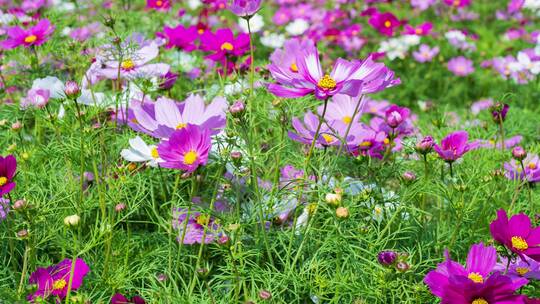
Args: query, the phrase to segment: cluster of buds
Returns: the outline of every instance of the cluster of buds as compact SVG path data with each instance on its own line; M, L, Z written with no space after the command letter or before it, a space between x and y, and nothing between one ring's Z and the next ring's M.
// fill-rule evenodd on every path
M406 261L408 254L404 253L398 253L392 250L380 251L377 257L380 264L388 268L392 267L396 269L397 271L401 272L405 272L410 269L410 265Z

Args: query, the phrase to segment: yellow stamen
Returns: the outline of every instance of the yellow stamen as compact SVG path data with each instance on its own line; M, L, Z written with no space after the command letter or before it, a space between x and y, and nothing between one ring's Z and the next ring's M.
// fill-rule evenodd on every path
M156 0L156 6L161 7L163 4L163 2L158 0L157 2Z
M479 273L475 272L471 272L468 276L468 278L472 281L476 283L483 283L484 279L483 278Z
M389 138L385 138L383 141L385 145L391 144L390 143L390 142Z
M471 304L489 304L486 300L482 298L477 298L479 299L475 299Z
M364 141L360 143L359 146L362 147L371 147L372 145L373 144L369 141Z
M391 26L391 22L387 20L387 21L384 22L384 26L387 28L390 28Z
M290 67L290 69L291 71L296 73L297 71L298 73L298 68L296 64L297 63L292 63Z
M535 163L529 163L528 165L529 169L533 170L537 168L537 164Z
M527 267L516 267L516 272L520 275L522 276L529 272L531 270Z
M0 176L0 187L5 185L6 183L7 185L8 180L7 178L2 176L1 178Z
M188 125L185 123L179 123L176 127L176 129L182 129L186 127Z
M203 225L203 226L208 224L209 223L210 217L207 215L202 215L202 214L196 217L196 221L199 225Z
M416 30L415 28L415 32L417 35L421 35L423 32L423 30L421 28L417 28Z
M30 35L26 37L25 36L24 42L27 43L32 43L36 41L37 40L37 36L35 35Z
M155 147L154 146L151 150L151 156L155 159L159 158L159 154L157 148Z
M231 51L235 48L234 47L231 43L227 42L226 42L221 45L221 50L224 50Z
M518 236L513 236L511 239L512 247L520 251L527 250L529 246L528 245L527 243L522 237Z
M460 5L461 3L461 1L459 0L454 0L453 2L453 6L457 6L456 7Z
M184 154L184 159L183 163L186 165L191 165L196 162L198 158L198 153L192 150Z
M204 33L204 29L198 29L198 34L203 34Z
M318 83L318 87L324 89L328 90L336 88L337 84L335 80L331 78L328 74L325 74L323 78L320 79Z
M134 68L135 66L134 62L130 59L127 59L121 62L121 68L125 70L130 70Z
M60 279L53 282L53 290L62 290L67 284L67 283L64 279Z
M352 121L352 117L348 116L346 116L342 118L342 121L346 124L350 124Z
M323 134L321 135L327 143L331 143L334 139L334 137L330 135L327 134Z

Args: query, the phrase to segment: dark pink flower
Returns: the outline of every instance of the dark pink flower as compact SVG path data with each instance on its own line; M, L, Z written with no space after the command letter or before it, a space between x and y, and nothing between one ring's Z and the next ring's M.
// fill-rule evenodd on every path
M426 22L418 26L414 27L408 24L404 26L404 34L413 35L424 36L429 35L433 27L432 23L430 22Z
M369 18L368 22L371 26L382 34L388 36L393 36L394 30L400 27L401 23L393 14L388 12L386 13L380 13L376 12Z
M497 211L497 217L490 225L491 234L494 240L502 244L511 251L515 253L524 260L526 255L536 261L540 261L540 227L532 227L530 218L526 214L522 213L512 216L509 220L505 210L501 209Z
M16 159L13 155L9 155L5 157L0 156L0 197L1 197L13 190L16 184L13 180L16 171L17 165Z
M435 144L433 149L439 154L440 158L447 162L453 162L458 159L462 157L465 153L472 149L476 148L477 144L468 142L468 133L465 131L456 131L448 135L441 141L441 145Z
M446 5L459 8L468 6L471 4L471 0L444 0L444 2Z
M178 130L174 131L168 140L164 140L158 145L157 149L159 156L165 161L159 165L167 168L171 168L183 170L187 172L192 172L200 166L206 164L211 147L211 143L210 130L206 129L202 129L198 126L189 124Z
M37 46L41 45L48 40L50 36L54 31L55 27L51 25L50 21L47 19L42 19L34 26L28 29L23 29L17 26L12 27L8 28L7 32L8 38L1 43L1 46L6 49L13 49L18 47L22 45L23 47Z
M244 55L249 49L249 35L244 33L239 34L235 39L232 31L227 28L219 29L214 33L207 31L200 36L201 45L200 46L202 50L212 53L206 57L214 61L222 61L226 59L234 59L228 57L238 57Z
M169 0L147 0L146 3L147 3L146 6L147 9L152 9L162 11L166 11L170 9L171 7L171 1Z
M111 304L144 304L146 303L144 299L142 297L138 296L134 296L130 299L119 293L116 293L111 299Z
M181 49L185 51L190 52L196 49L195 41L199 38L198 30L196 26L192 26L187 28L180 24L173 28L166 26L164 27L162 35L167 39L167 43L166 47L169 48L175 47Z

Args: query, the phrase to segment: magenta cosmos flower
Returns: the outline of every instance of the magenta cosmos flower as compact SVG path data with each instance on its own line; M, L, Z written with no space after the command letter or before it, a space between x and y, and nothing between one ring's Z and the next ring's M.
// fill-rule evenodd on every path
M393 36L394 30L400 27L401 23L393 14L388 12L386 13L380 13L376 12L372 14L368 21L369 24L380 33L386 36Z
M511 180L526 180L531 183L540 182L540 158L534 154L530 154L521 161L523 162L519 162L514 159L504 164L504 167L506 171L506 177Z
M37 46L41 45L48 40L50 36L54 31L55 27L51 25L50 21L47 19L42 19L34 26L28 29L23 29L17 26L11 27L7 29L8 38L1 43L1 46L6 49L12 49L22 46L26 47Z
M227 28L222 29L219 29L214 33L207 31L201 35L200 39L201 43L200 47L204 51L210 52L212 53L206 57L214 61L223 61L229 56L239 57L245 54L249 48L249 35L241 32L235 39L233 32Z
M9 155L4 158L0 156L0 197L1 197L10 192L15 188L16 184L13 180L16 171L17 165L16 159L13 155Z
M144 299L142 297L138 296L134 296L130 299L129 299L125 296L119 293L116 293L111 299L111 304L144 304L146 303Z
M505 210L501 209L497 212L497 217L490 225L491 234L494 240L502 244L507 248L521 257L521 259L526 260L526 256L540 262L540 227L533 228L529 217L523 213L512 216L509 220Z
M453 162L462 157L464 154L472 149L476 148L477 143L468 143L468 133L465 131L457 131L447 135L441 142L441 145L435 144L434 149L438 154L440 158L447 162Z
M145 133L157 138L168 138L176 130L184 128L187 124L197 125L204 129L208 129L212 135L218 134L225 127L226 121L226 112L228 105L227 101L222 97L215 97L209 105L206 105L204 99L198 95L190 95L184 102L178 103L171 99L163 97L159 98L155 103L151 101L147 102L132 101L129 116L128 125L136 131Z
M72 268L72 259L65 259L58 264L45 268L37 268L35 272L32 273L29 279L29 283L37 285L37 289L33 294L28 296L28 299L35 302L39 298L46 300L47 299L52 296L62 299L66 296ZM72 291L77 289L82 285L83 279L90 270L87 264L82 259L77 258L74 263L71 289Z
M461 77L466 76L474 72L475 68L474 70L473 62L465 57L461 56L450 59L447 65L448 70L452 72L454 75L459 76Z
M260 8L261 4L261 0L232 0L230 6L229 4L229 9L235 14L240 17L247 18L254 15Z
M431 30L433 29L433 25L429 22L426 22L418 26L414 27L408 24L404 26L404 34L411 35L425 36L430 34Z
M146 3L146 8L148 9L152 9L160 11L166 11L170 9L171 7L171 1L169 0L147 0Z
M164 140L158 145L157 149L159 156L165 161L159 165L163 167L168 168L179 169L188 172L192 172L202 165L206 165L211 147L211 139L209 130L200 128L199 126L189 124L178 130L174 131L168 140Z
M444 0L444 2L446 5L459 8L468 6L471 4L471 0Z
M199 38L198 30L196 26L192 26L187 28L180 24L173 28L166 26L165 25L162 34L167 40L166 48L170 48L175 47L181 49L185 51L190 52L196 49L195 41Z

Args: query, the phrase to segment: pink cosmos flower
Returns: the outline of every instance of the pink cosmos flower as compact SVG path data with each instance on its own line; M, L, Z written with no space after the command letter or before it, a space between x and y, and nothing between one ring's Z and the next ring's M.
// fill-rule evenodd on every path
M444 2L446 5L458 8L460 8L468 6L471 4L471 0L444 0Z
M465 57L461 56L454 58L450 59L447 65L449 71L450 71L455 74L454 75L463 77L468 75L474 72L474 69L473 62Z
M504 167L506 171L506 177L511 180L526 180L531 183L535 183L540 182L540 159L538 155L532 154L528 154L526 158L519 162L514 159L504 164Z
M262 0L232 0L230 5L229 8L233 13L240 17L244 17L245 18L253 15L260 9L261 3Z
M245 54L249 49L249 35L244 33L239 33L235 39L233 32L228 28L222 28L213 33L210 31L206 31L200 38L201 43L200 47L203 51L212 52L206 58L216 61L224 61L227 56L239 57Z
M415 60L421 63L428 62L432 61L432 60L439 52L439 48L438 46L431 48L428 45L424 44L420 45L420 46L418 51L413 52L413 56Z
M497 211L497 217L490 225L491 236L498 242L502 244L511 251L515 253L525 261L527 256L536 261L540 261L540 227L532 227L530 218L526 214L522 213L513 216L509 219L505 210L501 209Z
M167 40L167 48L175 47L181 49L185 51L190 52L196 49L197 47L194 42L199 38L198 30L196 26L192 26L187 28L180 24L173 28L164 25L163 34L162 34Z
M440 158L447 162L453 162L462 157L466 153L471 150L476 148L477 143L468 143L468 133L465 131L457 131L447 135L441 142L441 145L435 144L434 149L438 154Z
M146 3L146 8L148 9L152 9L160 11L168 11L171 7L171 1L169 0L147 0Z
M1 46L6 49L12 49L22 46L26 47L37 46L41 45L48 40L50 36L54 31L55 27L51 25L50 21L47 19L41 19L36 25L26 30L16 26L8 28L7 31L8 38L1 42Z
M211 142L210 131L207 129L203 129L196 125L189 124L184 127L173 132L168 140L164 140L158 145L157 149L159 156L164 160L160 165L166 168L179 169L188 172L194 172L198 167L207 163L208 157L211 147Z
M333 96L332 101L328 103L327 108L327 112L325 117L329 122L334 120L339 121L347 125L353 122L353 114L354 116L354 122L359 122L363 112L366 102L365 98L360 101L360 96L353 97L346 95L338 94ZM319 115L322 115L323 110L323 106L319 106L318 111ZM356 115L354 114L356 109Z
M221 97L216 97L208 106L200 95L190 95L184 102L178 103L171 99L160 97L155 103L151 101L146 101L142 103L138 101L132 101L130 115L128 115L128 125L136 131L142 132L158 138L168 138L176 130L184 128L189 124L201 126L204 129L208 129L211 134L218 134L225 127L226 121L226 112L228 105L226 100Z
M21 100L20 107L24 109L29 108L27 107L33 106L37 108L42 108L46 106L49 100L50 96L50 91L46 89L32 89L28 91L27 96L23 99Z
M408 24L404 26L404 34L411 35L425 36L429 35L433 27L432 23L430 22L426 22L418 26L414 27Z
M15 188L16 184L13 180L15 176L16 169L17 167L17 163L16 159L13 155L9 155L5 157L0 156L0 197L1 197L10 192Z
M111 304L144 304L146 303L144 299L142 297L138 296L134 296L130 299L129 299L125 296L119 293L116 293L111 299Z
M293 140L307 145L311 144L315 136L321 118L311 112L306 112L302 121L296 117L292 119L292 125L296 132L290 131L288 132L288 136ZM331 146L337 146L341 144L340 138L344 138L347 127L347 125L340 121L332 120L334 121L325 121L322 124L317 139L315 143L315 147L320 148Z
M222 229L215 219L209 215L191 211L188 218L188 210L182 208L178 208L173 210L173 219L172 228L178 231L177 238L178 242L191 245L194 244L202 244L203 242L206 244L212 243L225 234L221 232ZM205 233L205 227L206 229L206 236ZM203 235L205 236L203 241Z
M384 13L380 13L376 12L377 13L372 14L368 21L369 24L380 33L386 36L393 36L395 30L400 27L401 23L393 14L388 12Z
M270 59L271 64L267 65L269 70L275 78L294 79L302 79L303 77L299 72L298 66L296 60L297 57L302 55L302 51L316 52L316 48L312 40L303 40L296 38L288 39L284 44L283 49L277 49L271 54Z

